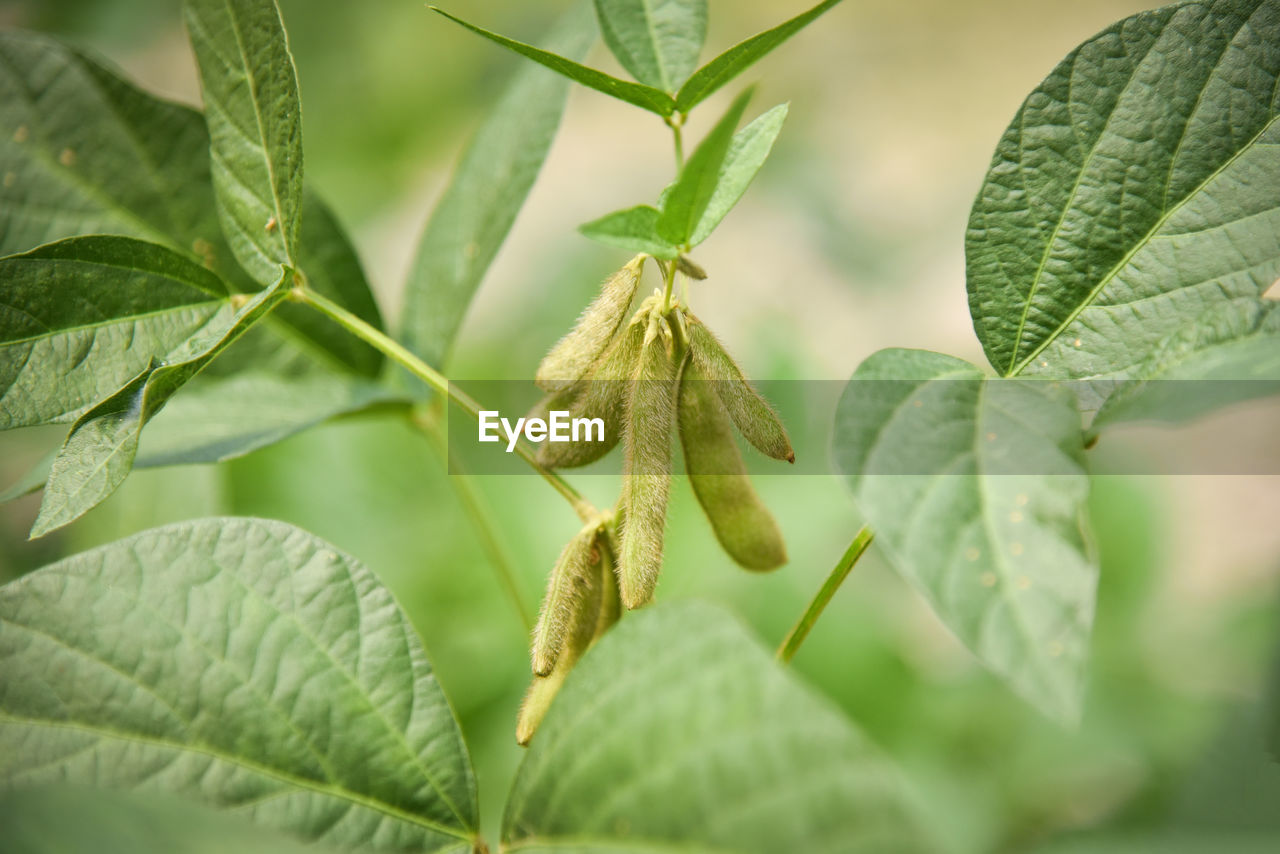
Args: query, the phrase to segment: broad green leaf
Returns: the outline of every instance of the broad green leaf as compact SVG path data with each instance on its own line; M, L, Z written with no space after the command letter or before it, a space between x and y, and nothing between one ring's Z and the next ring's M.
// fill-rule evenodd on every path
M3 303L0 307L0 430L70 420L144 370L152 359L165 357L192 336L201 333L230 305L226 286L208 270L165 248L124 237L97 236L66 239L22 254L0 259L0 281L4 282Z
M777 663L735 618L708 604L684 602L649 607L622 620L573 669L533 739L513 785L503 824L503 850L656 852L910 852L930 850L893 768L840 712Z
M715 189L691 236L690 245L696 246L706 239L741 198L768 156L787 116L788 105L782 104L764 113L734 135L716 179Z
M752 37L732 47L703 66L686 82L682 85L676 97L676 111L686 113L800 30L842 0L825 0L816 6L776 27Z
M1219 0L1173 5L1127 18L1077 48L1028 98L998 145L989 173L971 212L967 241L969 302L976 330L992 363L1001 374L1029 373L1074 378L1119 374L1143 360L1159 341L1224 298L1257 297L1280 276L1280 10L1277 0Z
M1189 326L1181 328L1156 346L1151 355L1128 373L1129 377L1105 402L1094 421L1092 430L1112 423L1137 420L1185 421L1229 404L1258 397L1280 393L1280 302L1242 299L1224 303L1209 310Z
M510 50L534 61L576 82L664 117L671 115L675 107L675 101L668 93L654 87L622 80L583 65L557 53L541 49L507 38L464 21L432 5L432 10L470 30Z
M462 738L416 635L390 594L367 568L312 535L283 523L248 519L205 519L156 529L61 561L0 588L0 791L58 782L151 794L164 793L233 812L259 826L347 851L469 851L477 826L475 784Z
M886 350L873 355L858 368L839 402L834 433L834 459L884 550L898 570L921 590L944 623L990 668L1026 699L1054 719L1070 722L1079 718L1098 570L1088 536L1085 504L1089 484L1083 465L1082 433L1074 399L1063 389L1044 381L989 379L967 362L927 351Z
M679 255L678 248L665 240L658 234L657 227L660 211L652 206L638 206L615 212L581 226L579 230L584 235L603 244L638 253L642 252L670 261Z
M57 785L20 790L0 795L0 827L4 827L5 850L30 854L224 854L231 851L241 854L323 854L324 850L249 824L241 818L164 795L142 795Z
M133 466L143 426L162 409L169 399L237 338L286 298L292 274L286 270L274 286L260 292L237 311L229 307L217 314L200 336L193 336L162 360L156 359L118 391L94 406L76 421L52 466L40 511L30 535L35 538L70 523L109 496L121 484Z
M674 94L694 70L706 36L707 22L707 0L594 0L604 40L621 65L639 82Z
M185 0L185 20L199 69L211 143L212 175L222 227L240 264L263 286L278 279L280 266L300 267L297 252L301 220L303 163L300 104L295 70L275 0Z
M507 235L544 162L560 122L569 86L563 79L541 68L525 67L517 73L470 144L423 233L407 285L401 337L412 350L434 366L442 366L450 352L462 321L481 280ZM577 3L549 36L549 43L566 56L583 57L598 35L593 13L586 2Z
M749 89L737 97L725 114L707 135L684 165L675 184L666 192L657 226L660 235L674 245L683 246L688 243L708 209L718 186L718 178L733 141L735 130L754 91Z
M153 98L89 56L36 34L0 31L0 230L0 255L21 252L65 238L96 233L124 235L162 244L209 268L239 291L258 288L237 264L222 234L210 176L209 141L203 117L192 109ZM381 319L348 240L318 197L306 192L299 258L311 286L380 328ZM321 363L373 377L381 364L381 355L317 313L302 307L285 306L270 323Z

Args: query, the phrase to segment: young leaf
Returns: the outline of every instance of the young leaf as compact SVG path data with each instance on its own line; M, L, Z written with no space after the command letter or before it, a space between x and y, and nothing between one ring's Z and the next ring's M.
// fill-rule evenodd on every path
M4 281L4 310L0 319L0 430L70 420L143 370L153 358L162 358L205 327L230 303L226 287L214 274L172 251L129 238L100 236L67 239L0 260L0 281Z
M460 19L432 5L433 10L466 28L583 85L627 102L664 117L672 115L675 105L674 99L667 93L654 87L625 81L586 66L553 52L542 50L483 29Z
M142 428L184 384L193 378L211 361L287 296L287 284L293 276L286 270L276 285L257 294L238 311L232 312L229 307L214 318L200 336L194 336L169 354L165 362L155 359L124 387L89 410L77 420L53 464L38 517L30 535L35 539L78 518L110 495L128 475L137 452Z
M594 0L601 31L607 45L622 66L639 82L673 94L694 70L706 36L707 20L707 0Z
M657 208L642 205L615 212L580 226L580 233L603 244L632 251L645 253L664 260L674 260L679 254L678 247L665 240L658 232L657 228L660 212Z
M1222 298L1257 297L1280 276L1280 101L1280 13L1275 0L1216 0L1203 3L1180 3L1127 18L1074 50L1028 98L1001 140L971 214L966 242L970 311L987 356L999 372L1076 378L1119 373L1141 361L1160 340Z
M707 211L717 188L719 174L733 141L734 133L754 90L748 89L736 98L725 114L699 145L682 169L676 182L665 195L657 225L658 233L667 241L680 247L687 244Z
M688 243L693 247L704 241L741 198L768 156L787 116L788 105L782 104L761 115L735 134L716 178L715 188L707 207L699 218Z
M301 839L370 852L459 850L475 841L477 824L476 787L461 735L415 633L387 589L362 565L311 535L283 523L248 519L208 519L159 528L61 561L0 589L0 779L29 787L55 781L150 794L161 792L211 807L231 809L254 824Z
M811 851L923 852L932 849L895 769L842 714L777 662L735 618L713 606L692 601L657 605L622 620L579 661L539 728L515 777L503 821L503 850L730 851L746 854Z
M834 451L836 466L845 474L858 504L896 568L923 592L943 622L989 667L1032 704L1059 721L1073 722L1080 712L1098 568L1088 540L1085 504L1088 490L1078 412L1072 397L1044 382L987 379L968 362L926 351L886 350L873 355L858 368L843 395L835 418Z
M401 335L408 347L432 365L441 366L448 356L469 305L483 277L509 231L542 166L560 122L567 96L568 82L538 67L523 67L517 73L467 149L421 237L406 288ZM567 56L582 57L596 38L597 30L591 8L582 1L567 13L550 37L548 42Z
M211 142L212 173L222 227L240 264L263 286L278 279L280 266L300 268L297 256L303 175L300 103L295 70L275 0L185 0L185 19L199 69Z
M686 82L682 85L676 97L676 111L685 113L739 75L753 64L842 0L825 0L814 7L774 28L747 39L721 54L701 68Z

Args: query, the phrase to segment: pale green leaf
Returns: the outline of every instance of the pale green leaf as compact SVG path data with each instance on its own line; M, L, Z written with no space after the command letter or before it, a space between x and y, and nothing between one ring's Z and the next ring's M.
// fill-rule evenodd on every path
M402 340L431 365L442 366L449 354L468 307L485 274L506 237L546 158L560 121L567 95L568 83L542 68L520 68L468 147L421 238L407 284L402 323ZM557 51L572 57L583 57L598 34L590 5L581 1L570 10L547 40Z
M64 560L0 588L0 791L58 782L151 794L164 793L233 812L261 827L347 851L469 851L477 826L475 783L459 731L414 631L388 591L367 568L313 536L283 523L248 519L208 519L159 528Z
M788 105L782 104L768 111L734 134L727 153L716 178L715 189L690 238L690 246L696 246L707 238L741 198L768 156L787 116Z
M686 602L653 606L628 616L598 642L574 668L534 737L513 784L503 823L504 851L726 852L772 854L779 852L913 852L930 850L894 769L838 710L779 665L732 616L708 604Z
M1280 41L1280 4L1273 0L1218 0L1172 5L1125 19L1077 48L1030 95L1001 140L970 217L967 243L969 296L974 325L992 364L1003 374L1029 373L1072 378L1119 375L1145 358L1159 341L1224 298L1257 297L1280 276Z
M228 306L216 314L199 336L191 337L162 360L154 359L125 386L87 411L76 421L52 466L39 514L30 534L34 538L70 523L109 496L126 478L133 465L143 427L155 416L178 390L286 297L291 274L286 270L275 285L258 293L237 312Z
M676 110L685 113L742 73L753 64L842 0L825 0L809 10L769 30L756 35L732 47L703 66L686 82L682 85L676 97Z
M230 305L226 286L209 271L166 248L123 237L98 236L67 239L0 260L0 280L5 284L0 300L0 430L70 420L144 370L152 359L162 358L203 330Z
M1066 390L1044 381L989 379L967 362L927 351L885 350L870 357L856 370L839 403L834 432L834 456L877 540L898 570L921 590L943 622L988 666L1022 696L1054 719L1072 723L1080 714L1098 570L1087 531L1086 502L1089 483L1083 464L1082 434L1075 402Z
M678 248L666 241L658 234L657 227L660 211L652 206L637 206L609 214L581 226L579 230L584 235L603 244L637 253L646 253L661 259L671 260L679 256Z
M708 209L718 187L718 178L733 141L735 131L753 91L749 89L736 98L724 115L703 140L684 165L675 184L665 192L657 225L658 232L664 239L677 246L683 246L688 243Z
M707 22L707 0L594 0L601 31L607 45L622 66L639 82L674 94L694 70L706 36Z
M300 102L295 70L275 0L185 0L185 20L199 68L211 144L212 176L222 228L239 263L263 286L276 281L281 266L300 267L297 250L301 221L303 162Z
M470 30L510 50L534 61L576 82L665 117L672 114L675 104L674 99L668 94L657 88L622 80L588 67L555 52L544 50L519 42L489 31L462 20L432 5L432 10Z

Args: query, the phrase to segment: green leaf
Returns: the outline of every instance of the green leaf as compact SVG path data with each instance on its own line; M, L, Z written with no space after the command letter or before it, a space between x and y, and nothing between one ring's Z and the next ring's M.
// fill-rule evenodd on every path
M787 116L788 105L782 104L763 114L735 134L716 178L715 189L690 238L690 245L695 246L704 241L742 197L769 154Z
M68 786L45 786L0 794L0 826L5 827L5 843L9 850L33 854L224 854L229 851L245 854L320 854L324 850L254 826L237 817L205 808L169 796L150 793L145 796Z
M0 591L0 790L57 782L179 797L234 812L259 826L348 851L469 851L477 826L475 783L461 735L414 631L388 591L367 568L312 535L283 523L248 519L206 519L160 528L72 557L17 580Z
M735 130L754 91L749 89L737 97L725 114L707 135L684 165L676 182L665 195L657 227L659 234L673 245L682 246L688 243L709 207L718 186L719 175L733 141Z
M1119 374L1144 359L1159 341L1224 298L1257 297L1280 276L1280 133L1280 6L1273 0L1218 0L1200 3L1180 3L1127 18L1079 47L1030 95L1001 140L970 217L967 241L969 300L976 330L993 365L1003 374L1029 373L1075 378Z
M202 335L192 337L162 361L155 359L124 387L86 412L76 421L51 469L42 504L31 534L33 539L71 522L104 500L121 484L132 468L143 427L179 389L287 296L292 273L286 270L274 287L263 290L236 312L228 308L214 318Z
M1190 325L1180 329L1156 346L1151 355L1127 374L1131 377L1109 396L1093 422L1093 431L1117 422L1140 420L1186 421L1232 403L1280 393L1280 302L1241 298L1212 308Z
M210 174L208 134L202 116L194 110L153 98L89 56L34 33L0 32L0 230L0 254L11 254L70 237L98 233L121 234L164 245L211 269L238 290L256 290L258 286L240 269L222 235ZM381 329L381 319L348 239L319 199L306 192L299 257L311 287L349 308L363 319ZM321 363L373 377L383 361L376 351L306 307L285 306L270 323Z
M212 175L222 227L240 264L263 286L276 281L281 266L297 268L303 169L300 104L295 70L275 0L185 0L185 20L199 69L211 142Z
M676 97L676 111L686 113L821 15L837 4L841 0L825 0L816 6L776 27L745 40L716 57L701 68L686 82L682 85Z
M603 244L637 253L647 253L660 259L671 260L678 256L679 249L662 238L656 230L660 212L657 208L642 205L615 212L580 226L580 233Z
M0 430L74 419L88 407L114 391L145 368L152 359L165 357L190 337L203 331L230 303L225 284L207 270L168 249L128 238L99 236L67 239L0 260L0 281L5 282L0 317Z
M685 602L657 605L634 613L603 637L573 669L541 725L516 776L503 821L503 850L670 852L909 852L929 850L894 769L841 713L778 664L732 616L708 604Z
M468 23L434 6L429 6L432 10L470 30L510 50L534 61L576 82L664 117L671 115L675 107L675 101L670 95L654 87L622 80L583 65L564 56L513 40Z
M694 70L706 36L707 22L707 0L594 0L604 40L621 65L639 82L673 94Z
M401 336L410 349L436 367L444 365L466 312L484 275L506 237L546 158L563 113L569 85L561 78L537 67L521 67L471 142L423 233L407 284ZM568 56L583 57L597 36L594 15L584 1L571 8L550 36L549 43Z
M877 539L898 570L923 592L942 621L988 666L1022 696L1055 720L1073 722L1080 712L1098 569L1088 536L1085 504L1089 484L1083 465L1082 435L1075 401L1065 389L1044 381L988 379L967 362L927 351L886 350L873 355L858 368L841 398L836 417L833 453Z

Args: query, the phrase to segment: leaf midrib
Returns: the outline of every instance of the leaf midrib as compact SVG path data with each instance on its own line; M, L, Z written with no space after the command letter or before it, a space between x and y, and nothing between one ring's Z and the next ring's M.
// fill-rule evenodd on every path
M142 322L152 318L178 314L190 310L208 307L219 307L227 301L214 299L174 306L143 313L124 315L91 323L84 323L66 327L48 328L45 333L28 336L23 338L0 341L0 350L25 344L32 344L54 338L79 332L102 328L119 324ZM207 326L208 319L204 320L200 328ZM198 334L198 329L191 335Z

